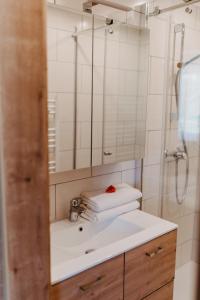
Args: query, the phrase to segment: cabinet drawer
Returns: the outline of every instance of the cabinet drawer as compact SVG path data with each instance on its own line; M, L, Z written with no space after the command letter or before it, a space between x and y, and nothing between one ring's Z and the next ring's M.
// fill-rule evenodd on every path
M160 288L173 280L175 272L176 243L176 238L177 232L173 231L144 245L126 253L125 256L125 300L140 300L144 298Z
M174 282L172 282L168 284L157 291L153 293L149 296L145 297L144 300L173 300L173 288Z
M63 282L56 285L52 286L51 295L51 300L114 300L123 300L123 282L124 260L124 254L118 257L108 261L84 272Z

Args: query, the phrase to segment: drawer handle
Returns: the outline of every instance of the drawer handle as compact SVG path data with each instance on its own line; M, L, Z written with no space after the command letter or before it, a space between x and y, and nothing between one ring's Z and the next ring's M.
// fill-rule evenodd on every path
M146 255L147 256L151 258L155 257L156 255L161 254L164 250L164 248L160 247L158 247L156 251L151 252L147 252Z
M164 250L164 248L160 247L159 246L156 252L156 254L161 254Z
M103 279L105 276L100 276L98 277L93 281L87 284L80 286L80 290L85 292L86 291L93 287L93 285L94 285Z
M147 252L146 255L147 256L151 258L153 258L156 254L155 250L154 252Z

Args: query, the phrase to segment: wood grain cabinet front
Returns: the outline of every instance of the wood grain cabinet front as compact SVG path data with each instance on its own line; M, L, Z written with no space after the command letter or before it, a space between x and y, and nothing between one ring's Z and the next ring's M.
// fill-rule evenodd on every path
M60 283L56 285L52 286L51 295L51 300L123 300L123 286L124 264L124 255L120 256L99 265L67 280Z
M152 299L153 296L148 296L151 298L144 298L156 291L173 281L175 272L176 241L176 231L173 231L152 241L125 254L125 278L124 282L125 286L124 291L124 300L131 300ZM164 293L161 297L162 290L159 295L155 299L164 300ZM172 300L172 297L165 298L171 300Z
M144 300L172 300L173 298L173 287L174 283L173 281L171 282L155 292L148 296L143 299Z

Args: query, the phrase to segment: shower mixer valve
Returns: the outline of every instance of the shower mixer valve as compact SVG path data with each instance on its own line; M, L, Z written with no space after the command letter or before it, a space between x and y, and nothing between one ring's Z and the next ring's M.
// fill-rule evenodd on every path
M165 150L164 155L165 153L165 158L174 158L175 160L179 160L181 159L186 160L187 158L187 153L179 148L178 147L176 151L169 152L168 150Z

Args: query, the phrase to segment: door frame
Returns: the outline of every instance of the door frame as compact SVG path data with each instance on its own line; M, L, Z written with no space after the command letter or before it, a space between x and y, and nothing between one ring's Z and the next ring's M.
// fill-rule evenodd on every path
M0 0L1 7L0 12L0 126L1 130L0 135L1 171L0 208L4 207L4 219L0 239L2 251L0 251L0 267L6 276L0 276L0 292L4 292L4 298L11 300L36 300L49 300L50 282L50 250L49 217L49 185L48 162L48 146L47 135L48 125L47 102L46 21L46 0ZM2 236L7 237L2 240Z

